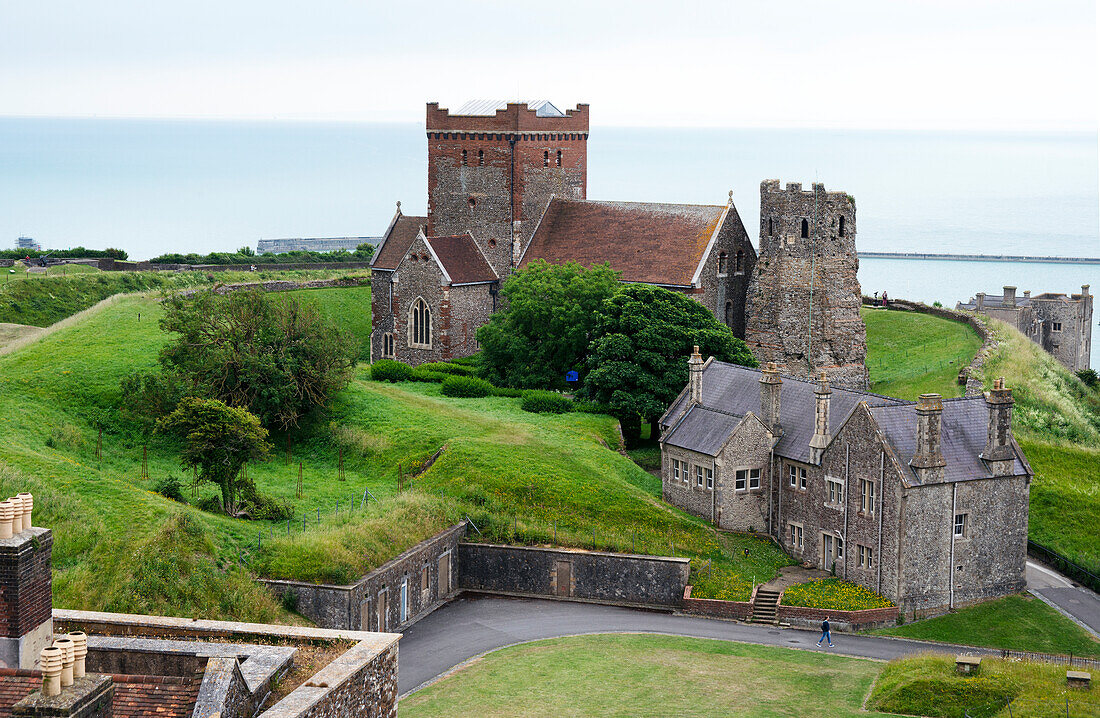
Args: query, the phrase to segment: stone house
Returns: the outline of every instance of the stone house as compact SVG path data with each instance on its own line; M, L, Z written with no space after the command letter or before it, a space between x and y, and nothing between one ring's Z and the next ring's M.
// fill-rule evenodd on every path
M1043 348L1073 372L1089 369L1091 361L1091 341L1093 310L1093 298L1089 291L1089 285L1082 285L1081 294L1045 293L1034 296L1027 290L1019 297L1015 286L1005 286L1001 295L980 293L965 303L958 303L956 309L973 311L1005 321Z
M824 375L816 382L781 376L775 365L756 370L703 358L696 352L689 360L689 383L661 420L662 482L664 499L727 530L763 532L774 537L790 555L883 594L912 616L926 615L1020 591L1025 587L1029 484L1033 473L1011 433L1012 396L1001 379L987 396L946 400L929 393L915 403L859 391L831 387Z

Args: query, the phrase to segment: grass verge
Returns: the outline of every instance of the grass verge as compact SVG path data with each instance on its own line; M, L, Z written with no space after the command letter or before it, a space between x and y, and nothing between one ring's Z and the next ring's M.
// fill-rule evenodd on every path
M922 393L935 392L947 397L961 396L964 389L957 384L957 373L970 363L981 345L979 336L969 325L921 313L862 308L861 315L867 327L867 363L871 377L871 391L913 401Z

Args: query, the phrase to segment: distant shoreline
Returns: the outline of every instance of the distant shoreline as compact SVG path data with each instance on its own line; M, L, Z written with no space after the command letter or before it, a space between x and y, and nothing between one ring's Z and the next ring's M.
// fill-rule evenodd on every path
M967 261L1002 262L1018 262L1064 264L1100 264L1100 257L1073 257L1006 255L922 253L909 252L905 253L877 252L862 252L858 252L859 258L905 259L920 260Z

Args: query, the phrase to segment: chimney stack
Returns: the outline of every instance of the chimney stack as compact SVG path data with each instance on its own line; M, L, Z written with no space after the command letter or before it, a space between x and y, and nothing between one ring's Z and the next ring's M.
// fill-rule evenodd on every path
M702 400L702 384L703 362L698 345L696 345L688 361L689 371L689 382L690 402L693 404L701 404Z
M50 645L53 637L51 556L52 552L52 534L48 529L31 527L33 497L23 493L15 500L0 501L0 615L0 664L13 668L35 669L41 650Z
M1003 303L1005 306L1014 307L1016 304L1016 291L1018 289L1014 286L1003 286Z
M780 377L776 363L770 361L762 370L760 379L761 403L761 418L775 437L781 436L782 432L780 421L780 400L782 381Z
M819 383L815 390L816 401L814 434L809 444L811 451L811 463L820 464L823 451L830 441L829 420L829 413L831 390L828 384L827 373L821 372L819 378Z
M1030 300L1031 290L1025 290L1023 293L1024 297L1026 300Z
M1012 472L1015 458L1012 443L1011 416L1014 401L1011 390L1005 387L1004 378L997 378L994 383L992 390L986 393L985 397L989 412L988 433L987 444L981 456L989 465L991 472L994 476L1008 475Z
M984 309L984 300L986 296L984 292L980 292L976 294L976 310L980 311Z
M918 427L915 453L910 462L910 466L914 468L920 481L924 483L943 482L945 463L941 448L942 414L943 408L941 395L933 393L920 395L916 410L918 421Z

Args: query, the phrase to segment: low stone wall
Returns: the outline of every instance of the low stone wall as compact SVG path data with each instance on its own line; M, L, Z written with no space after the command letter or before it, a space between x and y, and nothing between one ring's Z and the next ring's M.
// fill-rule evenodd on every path
M268 292L281 292L301 290L331 288L346 288L364 285L369 286L369 279L357 277L342 277L340 278L296 281L292 280L273 280L261 282L235 283L193 288L178 293L182 296L189 296L204 292L212 292L219 295L225 295L232 292L258 289Z
M465 534L467 523L463 521L418 544L350 585L315 584L297 581L263 579L259 580L277 594L293 594L297 603L297 611L322 627L355 630L401 630L426 615L454 595L456 587L457 566L454 558L459 541ZM401 615L400 598L403 581L407 601L404 620ZM385 608L381 627L377 607L384 599ZM428 589L422 590L423 572L426 568L428 572Z
M372 646L360 643L319 671L312 679L289 694L270 709L260 714L259 718L395 718L397 714L397 684L398 648L396 642L380 653Z
M752 616L756 590L755 588L749 602L710 599L692 598L692 586L688 585L685 589L681 606L681 612L688 614L706 617L734 620L748 620Z
M850 611L830 610L814 608L787 606L780 603L777 607L777 620L796 626L819 628L822 620L828 618L831 629L839 631L858 631L895 625L899 609L895 607Z
M97 264L101 271L202 271L207 272L230 271L251 271L254 266L256 271L278 271L301 270L361 269L370 267L370 262L271 263L239 264L235 265L187 264L156 264L145 261L116 260L111 258L100 258Z
M982 341L982 345L969 365L960 371L960 383L966 382L965 396L980 396L984 392L979 374L989 353L997 346L997 342L987 326L977 313L932 306L919 302L897 299L889 299L886 310L909 311L932 315L940 318L967 324L974 329ZM881 302L863 295L862 300L864 306L881 307Z
M619 605L672 608L680 607L690 571L689 559L583 551L566 549L463 543L458 546L460 572L459 585L464 590L497 594L582 600Z

